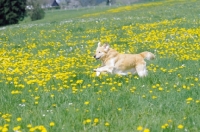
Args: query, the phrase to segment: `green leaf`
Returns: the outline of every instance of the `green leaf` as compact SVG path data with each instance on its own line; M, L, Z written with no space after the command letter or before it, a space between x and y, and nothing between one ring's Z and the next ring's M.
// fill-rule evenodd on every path
M13 6L18 2L16 1L12 1L11 4Z
M5 6L4 11L6 14L9 10L9 8L7 7L6 8Z

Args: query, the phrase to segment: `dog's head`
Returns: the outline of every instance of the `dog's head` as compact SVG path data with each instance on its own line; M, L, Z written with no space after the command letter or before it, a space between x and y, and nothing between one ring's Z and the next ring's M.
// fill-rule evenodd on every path
M101 43L99 42L97 47L96 52L94 56L95 59L100 59L104 57L108 51L109 49L109 45L107 44L105 44L101 46Z

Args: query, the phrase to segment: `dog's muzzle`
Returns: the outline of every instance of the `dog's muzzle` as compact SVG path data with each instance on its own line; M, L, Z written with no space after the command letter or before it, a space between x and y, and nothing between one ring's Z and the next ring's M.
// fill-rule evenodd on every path
M100 57L98 58L96 58L96 55L92 56L96 59L100 59Z

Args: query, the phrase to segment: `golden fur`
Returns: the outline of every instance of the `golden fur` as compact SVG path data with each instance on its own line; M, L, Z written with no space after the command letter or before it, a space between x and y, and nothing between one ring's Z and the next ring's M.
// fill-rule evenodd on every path
M115 74L126 75L129 73L133 74L137 73L140 77L144 77L147 76L146 61L145 63L144 59L151 60L155 58L155 55L152 53L147 51L137 54L123 54L119 53L115 50L111 48L110 48L108 44L104 44L102 47L99 41L94 58L98 59L102 61L102 67L100 67L96 69L93 70L96 71L96 75L99 76L101 72L107 72Z

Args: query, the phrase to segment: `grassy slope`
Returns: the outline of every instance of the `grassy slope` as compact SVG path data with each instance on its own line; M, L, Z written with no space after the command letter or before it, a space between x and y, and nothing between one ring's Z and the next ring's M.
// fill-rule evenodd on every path
M10 131L17 126L21 126L21 130L28 131L27 125L31 124L33 128L38 125L43 126L51 131L137 131L137 127L141 126L154 132L167 131L187 131L197 132L200 128L199 103L199 65L198 61L199 57L199 38L197 37L199 33L199 11L198 2L175 2L153 3L128 7L118 8L112 10L108 7L93 9L87 9L47 12L45 20L32 22L26 21L18 25L10 26L1 31L1 71L0 108L1 116L0 125L6 128L5 124L9 124ZM93 76L92 69L100 65L92 57L94 51L98 40L108 42L120 52L128 52L135 53L147 50L153 52L156 50L157 59L151 62L147 62L149 71L148 77L142 79L135 76L128 76L104 75L99 78ZM93 122L95 118L100 119L96 126ZM56 122L54 127L49 126L49 122ZM10 94L14 91L23 92L20 94ZM182 129L177 128L181 123L184 128ZM22 118L22 121L17 121L18 116ZM88 106L84 102L89 102ZM20 105L25 103L25 107ZM104 125L109 122L109 126ZM181 34L190 34L184 36Z

